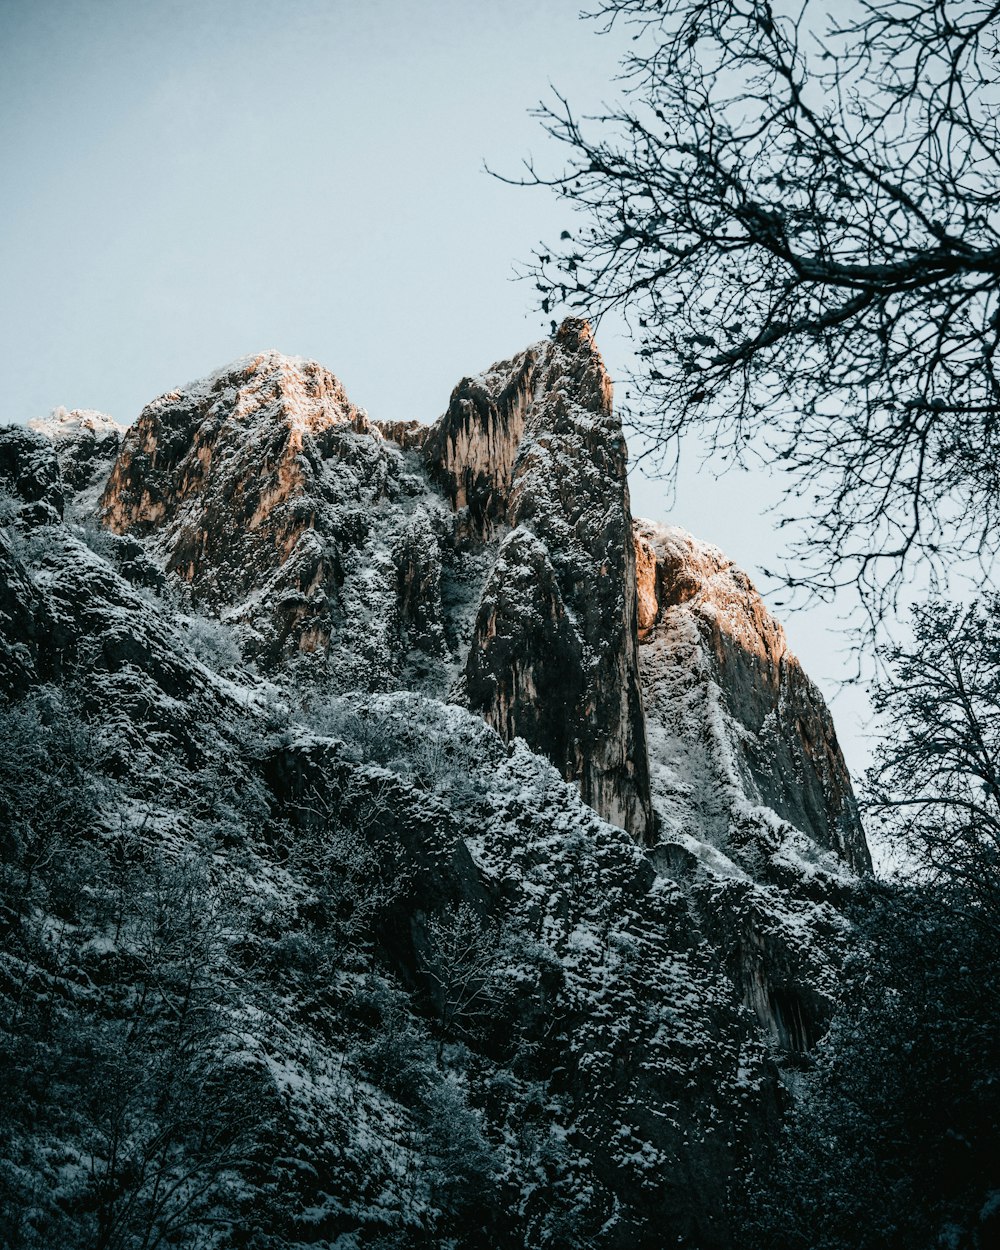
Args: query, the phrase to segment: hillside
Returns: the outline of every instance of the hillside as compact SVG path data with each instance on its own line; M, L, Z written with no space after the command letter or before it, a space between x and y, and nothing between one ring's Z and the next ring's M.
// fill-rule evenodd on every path
M829 1019L846 931L845 900L871 863L830 714L744 573L684 531L631 518L625 445L608 378L588 325L568 320L551 339L458 384L437 423L379 424L317 363L270 353L246 358L151 402L127 431L91 412L0 430L0 718L0 820L4 838L0 1023L8 1097L0 1114L0 1235L12 1246L270 1246L727 1247L727 1196L775 1132L797 1075Z

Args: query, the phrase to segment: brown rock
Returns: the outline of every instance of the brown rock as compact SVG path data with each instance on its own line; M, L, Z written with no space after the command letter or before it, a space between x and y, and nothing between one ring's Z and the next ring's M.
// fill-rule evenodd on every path
M102 498L105 522L115 531L154 535L168 568L190 584L196 601L223 610L252 630L250 650L267 664L294 653L321 653L348 684L387 685L402 649L401 630L432 649L441 649L440 613L434 599L436 552L415 554L411 539L432 529L409 516L399 454L348 398L337 378L317 364L272 352L240 361L207 379L161 397L148 406L130 430Z

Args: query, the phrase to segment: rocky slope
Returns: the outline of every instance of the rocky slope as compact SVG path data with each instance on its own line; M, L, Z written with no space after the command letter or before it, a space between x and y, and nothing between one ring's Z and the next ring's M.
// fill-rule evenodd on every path
M480 718L415 693L326 698L304 713L239 665L199 659L197 620L120 575L116 543L94 552L82 532L17 493L5 521L11 592L25 612L45 613L48 630L22 638L24 671L0 712L6 751L0 761L0 818L6 839L0 903L0 1056L8 1095L0 1119L0 1235L13 1246L89 1246L110 1227L123 1247L161 1233L180 1245L360 1245L567 1246L658 1246L665 1227L697 1244L720 1244L726 1179L777 1113L778 1087L766 1053L672 880L658 876L635 841L594 814L550 766L519 740L507 746ZM41 437L29 437L40 473L28 496L50 480Z
M782 1072L805 1062L830 1013L846 924L841 908L868 856L829 714L743 573L683 532L631 521L621 432L589 327L568 321L554 338L459 384L435 425L373 423L321 366L269 352L153 401L123 437L91 414L64 414L52 430L0 430L0 713L10 749L0 761L0 815L4 824L0 1055L16 1092L1 1120L0 1233L15 1245L85 1244L103 1227L128 1246L155 1232L184 1245L325 1245L596 1246L727 1245L726 1196L778 1123Z

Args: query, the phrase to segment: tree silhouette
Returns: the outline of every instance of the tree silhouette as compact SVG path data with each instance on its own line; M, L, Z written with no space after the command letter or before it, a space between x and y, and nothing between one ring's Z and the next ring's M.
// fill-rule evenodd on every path
M887 608L915 558L943 567L956 552L990 557L998 547L1000 416L1000 141L997 130L1000 4L960 0L852 0L828 10L808 0L789 7L762 0L602 0L592 17L633 34L622 68L623 101L602 116L580 120L563 97L540 111L546 128L570 150L565 170L552 177L529 163L522 183L552 187L582 218L580 226L540 252L531 268L546 311L560 303L596 316L619 309L635 329L640 361L630 416L666 469L674 467L682 438L693 433L725 464L737 460L753 442L791 474L790 493L799 499L801 583L821 593L858 581L875 617Z

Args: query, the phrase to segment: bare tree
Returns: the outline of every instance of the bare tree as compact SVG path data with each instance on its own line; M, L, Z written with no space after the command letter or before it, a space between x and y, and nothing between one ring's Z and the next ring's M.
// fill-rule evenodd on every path
M886 608L915 558L941 568L955 551L989 559L997 552L1000 488L1000 140L998 136L1000 4L979 0L850 0L826 7L809 0L602 0L592 17L633 34L622 68L623 101L601 116L580 120L563 97L540 111L548 131L569 148L568 166L554 177L529 164L521 183L551 187L582 216L581 226L540 252L531 268L546 310L561 305L596 316L619 309L633 325L642 366L633 380L632 424L649 437L663 469L672 470L683 436L694 433L723 464L738 460L752 443L792 474L790 492L801 510L784 523L801 525L799 584L822 594L858 580L875 615Z
M446 1035L476 1036L497 1012L504 990L501 965L511 942L501 921L486 921L467 903L463 902L451 911L429 919L426 926L431 945L424 959L424 970L434 989L435 1003Z
M903 840L923 873L943 887L975 921L1000 935L1000 598L995 596L966 609L950 605L925 605L914 614L914 644L885 650L889 673L876 692L876 706L892 729L880 746L868 783L871 812Z
M340 801L318 786L312 785L294 806L300 824L290 845L288 862L310 887L315 915L334 938L341 955L353 950L356 955L370 944L377 927L412 883L412 869L405 861L398 841L383 830L394 795L392 780L387 775L355 797L348 812Z

